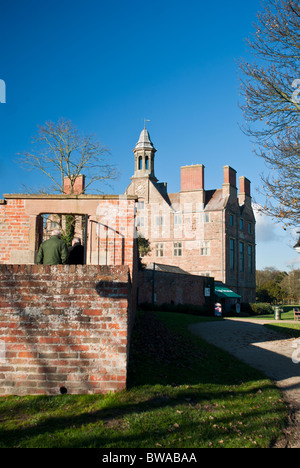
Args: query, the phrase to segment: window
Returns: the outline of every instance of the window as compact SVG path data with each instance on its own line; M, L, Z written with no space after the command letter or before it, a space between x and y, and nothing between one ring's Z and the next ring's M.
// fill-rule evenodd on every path
M142 170L142 156L139 156L138 161L138 169L141 170Z
M203 241L202 243L201 241L200 255L205 256L209 256L210 254L210 242L208 241Z
M252 245L248 245L248 271L249 273L253 273L253 249Z
M230 214L230 226L234 226L234 215Z
M234 239L230 239L230 264L229 266L232 271L235 269L235 241Z
M180 213L176 214L174 216L174 225L181 225L182 223L182 214Z
M137 204L137 209L139 210L143 210L144 208L144 201L138 201Z
M250 223L248 223L248 234L251 234L252 232L252 224Z
M149 157L147 156L145 160L145 164L146 170L149 170Z
M239 247L239 270L240 272L244 272L244 243L242 242L240 242Z
M159 226L163 226L164 224L164 217L162 216L156 216L156 225Z
M156 246L156 256L159 257L163 257L164 255L164 244L162 243L157 243Z
M210 221L210 213L201 213L201 221L204 223L209 223Z
M242 230L243 232L244 228L244 220L242 219L240 219L240 230Z
M143 227L144 225L144 217L137 217L136 220L136 226L139 227Z
M182 256L182 242L175 242L174 245L174 256Z

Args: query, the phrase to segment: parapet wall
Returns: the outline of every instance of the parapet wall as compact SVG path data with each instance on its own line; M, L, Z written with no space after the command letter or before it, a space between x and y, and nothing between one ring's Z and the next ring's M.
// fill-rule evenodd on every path
M103 393L120 390L126 387L127 367L131 328L133 323L132 288L128 266L115 266L67 265L48 266L40 265L0 265L0 395L55 394L65 391L71 394L90 393Z

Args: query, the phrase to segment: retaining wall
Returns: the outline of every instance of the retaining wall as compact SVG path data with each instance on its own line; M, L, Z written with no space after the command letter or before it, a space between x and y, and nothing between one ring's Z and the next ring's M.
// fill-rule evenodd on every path
M132 304L133 293L128 266L114 266L68 265L47 266L41 265L0 265L0 395L47 394L58 394L63 391L74 394L87 393L103 393L120 390L126 387L127 365L131 330L134 318L134 308Z

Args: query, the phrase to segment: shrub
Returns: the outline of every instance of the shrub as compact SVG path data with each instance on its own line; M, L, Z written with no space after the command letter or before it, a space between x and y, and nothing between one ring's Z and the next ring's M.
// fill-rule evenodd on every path
M271 305L267 303L252 303L250 304L252 312L252 313L256 315L270 315L274 313L273 309Z

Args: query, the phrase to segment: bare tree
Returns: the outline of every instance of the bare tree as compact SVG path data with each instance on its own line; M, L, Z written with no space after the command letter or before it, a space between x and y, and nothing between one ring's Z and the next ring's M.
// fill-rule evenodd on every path
M86 178L85 191L94 183L98 181L105 181L116 179L117 173L115 167L107 162L108 151L93 135L81 136L70 120L61 119L56 123L50 122L46 122L43 126L39 126L37 134L33 139L33 143L36 147L36 151L20 153L19 161L22 166L30 170L37 170L44 174L51 180L52 184L48 189L51 193L55 192L64 193L64 179L68 178L70 182L70 192L73 193L74 185L77 178L80 174L84 174ZM44 187L41 191L45 193Z
M277 281L278 282L282 279L281 276L285 276L285 272L280 272L280 271L273 267L267 267L262 270L257 270L256 273L256 284L257 288L261 288L265 286L267 282L273 282Z
M98 181L104 182L111 180L116 179L117 173L115 167L107 162L108 151L93 135L81 136L70 120L60 119L57 123L47 122L42 126L39 126L37 134L33 139L33 144L35 147L35 151L21 153L19 160L20 164L27 169L39 171L48 177L52 183L49 187L40 188L37 192L44 193L64 193L65 185L65 179L69 179L68 189L68 193L74 193L76 179L81 175L85 175L85 185L82 191L86 193L87 189L94 183ZM76 223L82 223L82 219L74 214L63 214L52 215L43 215L45 226L50 220L56 221L62 231L64 240L70 245L74 235ZM27 192L32 192L33 188L24 187ZM80 194L77 187L76 188L76 194Z
M280 284L281 288L285 290L286 294L289 298L293 298L298 299L300 296L300 270L298 269L291 269L291 270L288 275L285 276L282 280Z
M261 210L288 225L298 225L300 218L300 133L299 129L300 107L300 5L298 0L266 0L263 13L258 14L258 22L255 26L255 34L248 41L250 51L255 58L255 63L240 61L242 95L245 103L241 105L245 119L244 132L251 137L256 145L256 154L264 159L266 166L272 171L266 176L262 175L262 193L266 195L266 204Z

